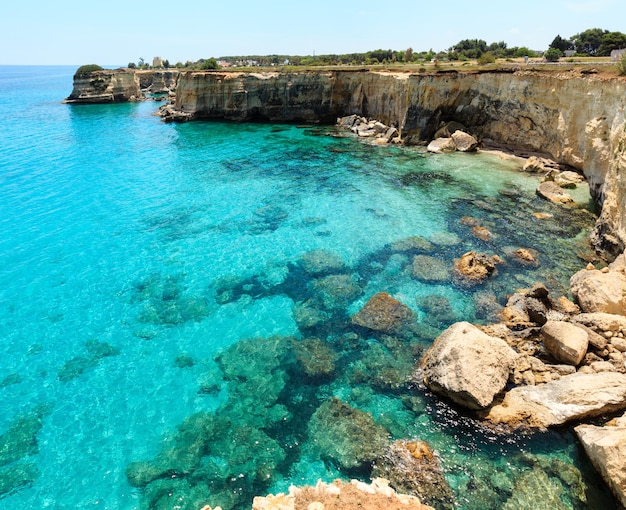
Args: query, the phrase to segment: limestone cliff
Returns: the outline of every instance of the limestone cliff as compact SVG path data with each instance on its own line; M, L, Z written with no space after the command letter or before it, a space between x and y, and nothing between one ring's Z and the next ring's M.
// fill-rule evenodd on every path
M455 120L462 123L474 134L482 138L549 153L558 161L582 170L589 181L593 198L602 210L593 238L596 245L615 255L626 247L626 179L621 172L626 166L625 81L572 73L541 73L530 71L507 69L484 72L401 73L362 71L330 71L287 73L194 72L181 73L177 90L176 108L199 118L208 118L244 121L250 120L332 122L339 116L358 114L398 127L407 144L430 139L442 122Z
M131 70L117 69L119 70L105 70L95 71L88 74L74 76L73 88L72 92L64 102L72 104L91 103L107 103L124 102L141 99L142 95L139 80L137 74Z

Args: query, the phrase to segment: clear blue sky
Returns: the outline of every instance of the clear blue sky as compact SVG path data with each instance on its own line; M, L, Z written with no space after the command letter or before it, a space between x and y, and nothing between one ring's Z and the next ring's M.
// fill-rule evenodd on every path
M172 1L155 0L147 2L111 0L104 2L61 0L11 0L1 7L2 27L0 31L0 64L80 64L123 65L143 57L149 62L157 55L174 62L229 55L268 54L295 54L302 55L361 52L380 48L384 49L445 50L462 39L477 38L492 42L505 41L510 46L526 46L537 51L546 49L555 36L569 37L589 28L599 28L626 33L626 0L528 0L519 2L450 0L441 1L323 0L301 2L297 0L235 1L196 0Z

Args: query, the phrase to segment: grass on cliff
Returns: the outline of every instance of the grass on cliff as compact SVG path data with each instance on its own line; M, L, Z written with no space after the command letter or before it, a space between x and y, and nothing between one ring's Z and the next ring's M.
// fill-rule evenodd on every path
M305 72L334 71L370 71L408 73L423 73L428 74L461 72L466 73L497 71L527 71L542 74L552 74L565 73L587 75L594 75L605 78L612 78L620 76L615 64L608 58L596 58L591 59L587 58L573 58L563 59L554 63L546 62L539 58L531 59L526 63L523 58L515 59L498 59L493 63L480 64L476 61L432 62L398 63L370 65L318 66L287 66L265 67L233 67L216 71L219 72L249 72L253 73L272 72L288 72L292 73Z

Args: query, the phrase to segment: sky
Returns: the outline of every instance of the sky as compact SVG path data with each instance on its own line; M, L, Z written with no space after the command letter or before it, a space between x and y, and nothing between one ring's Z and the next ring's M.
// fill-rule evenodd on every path
M150 63L155 55L173 63L203 58L239 55L309 55L353 53L379 49L403 50L411 47L414 51L445 50L464 39L482 39L489 43L503 41L510 47L524 46L534 50L545 50L557 35L568 38L589 28L598 28L626 33L626 0L526 0L522 2L449 0L442 1L396 0L334 0L300 1L296 0L234 1L199 0L138 2L115 0L100 2L68 0L12 0L1 7L2 27L0 31L0 65L69 65L98 64L104 66L124 66L141 58Z

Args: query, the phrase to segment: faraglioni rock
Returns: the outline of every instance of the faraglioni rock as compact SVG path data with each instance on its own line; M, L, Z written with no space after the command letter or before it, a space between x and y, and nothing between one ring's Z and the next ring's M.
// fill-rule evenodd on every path
M517 354L503 340L487 335L468 322L460 322L451 326L438 337L426 353L421 363L424 382L429 389L445 396L462 406L471 409L483 409L492 403L495 396L504 390Z
M131 70L99 70L88 73L75 75L72 93L68 97L65 102L69 104L112 103L126 102L136 100L140 100L144 97L141 91L140 82L137 74Z

